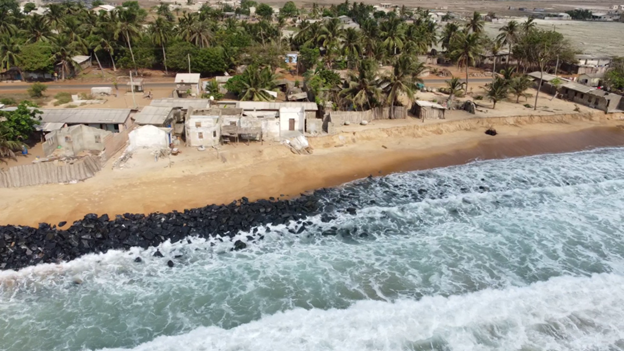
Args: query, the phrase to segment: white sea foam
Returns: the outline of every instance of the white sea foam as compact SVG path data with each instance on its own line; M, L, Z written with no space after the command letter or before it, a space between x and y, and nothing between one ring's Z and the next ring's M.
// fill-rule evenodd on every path
M161 337L137 347L132 350L173 351L182 348L186 350L240 350L271 351L312 350L551 350L571 351L576 350L617 350L624 347L624 277L610 273L581 278L561 277L519 288L515 287L502 290L487 289L466 295L446 297L425 297L418 301L402 300L391 303L376 301L361 301L344 310L297 309L264 317L259 320L228 330L215 327L202 327L184 335Z
M605 284L621 290L624 271L624 228L621 210L624 206L624 151L618 148L581 153L484 162L423 172L412 172L348 185L329 194L326 203L335 205L334 220L323 224L319 215L305 220L313 223L300 235L288 233L297 223L257 228L264 239L239 252L231 252L232 242L194 238L190 242L164 243L158 248L165 257L153 257L155 248L87 255L71 262L0 272L0 348L9 350L98 349L105 347L172 345L167 337L148 343L156 337L177 334L170 339L204 345L205 350L260 350L278 338L292 349L510 350L579 349L595 338L595 350L624 348L614 339L613 316L624 316L620 307L606 311L606 307L584 308L596 296L606 295ZM357 203L358 216L345 215L340 198ZM248 233L239 233L235 240L248 241ZM478 321L481 314L498 318ZM615 296L604 301L622 304ZM170 259L176 263L172 269L165 264ZM553 295L577 290L577 294ZM486 300L492 307L479 305Z

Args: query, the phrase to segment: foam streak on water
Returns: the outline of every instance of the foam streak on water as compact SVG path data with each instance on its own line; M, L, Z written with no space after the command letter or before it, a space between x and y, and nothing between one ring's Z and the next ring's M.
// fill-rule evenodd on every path
M129 348L144 350L173 350L186 343L193 350L624 350L624 227L621 213L624 206L624 149L604 149L586 152L481 162L463 166L400 174L348 184L326 195L326 210L337 218L328 223L312 217L303 234L292 235L285 226L257 228L266 239L242 252L229 252L231 244L195 239L190 242L161 245L165 258L152 257L154 249L91 255L60 265L44 265L0 274L0 350L27 350ZM345 215L344 207L358 206L358 216ZM168 258L177 262L172 270L165 265ZM144 261L139 264L132 262L139 255ZM240 233L243 241L249 233ZM78 278L84 283L72 284Z

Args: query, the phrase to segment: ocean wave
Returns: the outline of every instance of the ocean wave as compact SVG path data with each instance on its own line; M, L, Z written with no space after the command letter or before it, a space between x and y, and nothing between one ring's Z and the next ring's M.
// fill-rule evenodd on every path
M131 349L135 351L174 351L182 347L186 350L253 350L257 351L326 350L551 350L571 351L576 350L624 350L624 285L624 277L612 274L601 274L590 277L561 277L523 287L513 287L502 290L487 289L466 295L425 297L418 301L400 300L393 303L377 301L361 301L344 310L296 309L271 315L229 330L216 327L200 327L185 335L160 337Z

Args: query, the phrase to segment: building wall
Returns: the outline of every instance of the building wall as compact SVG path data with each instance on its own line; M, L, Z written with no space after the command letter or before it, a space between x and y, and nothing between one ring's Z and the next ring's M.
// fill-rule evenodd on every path
M214 116L192 115L188 117L186 124L186 141L187 145L192 147L201 146L215 146L219 144L221 134L219 116L213 115Z
M69 156L73 156L85 150L96 151L101 151L105 149L105 138L113 134L111 132L85 126L82 126L77 128L63 128L49 134L48 139L44 144L44 151L47 157L54 152L60 145L63 150L63 153ZM55 139L54 141L49 139Z
M298 131L303 133L304 129L305 121L305 111L303 107L281 107L279 113L280 127L280 131L282 133L291 131L289 127L290 127L290 121L294 119L294 131Z
M272 118L258 118L261 122L262 129L263 135L263 140L280 141L280 119L271 117Z

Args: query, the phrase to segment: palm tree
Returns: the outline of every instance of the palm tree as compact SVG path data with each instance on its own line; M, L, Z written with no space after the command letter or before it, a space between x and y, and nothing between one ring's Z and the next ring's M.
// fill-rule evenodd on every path
M36 13L25 18L24 23L24 27L28 44L29 43L34 43L40 41L49 41L53 34L46 18Z
M310 17L314 19L319 18L322 11L321 11L318 4L317 3L313 3L311 12Z
M340 41L344 34L340 20L336 18L333 18L328 21L325 24L321 29L320 34L318 38L322 45L326 51L325 55L327 68L331 68L332 59L332 55L336 50L338 46Z
M512 20L498 30L501 32L497 37L497 41L504 45L508 45L508 53L507 64L509 67L512 50L512 46L516 43L518 39L518 35L519 27L518 22Z
M197 14L189 14L188 13L180 17L178 25L179 34L183 39L196 45L201 48L208 47L211 39L211 31L208 23L204 21L200 21Z
M140 35L140 30L136 21L136 17L130 10L122 9L117 14L117 20L115 21L115 25L114 36L116 41L120 36L125 40L131 54L131 56L135 70L135 75L137 72L137 68L133 50L132 47L132 39ZM111 11L112 13L117 11Z
M473 16L465 26L465 28L475 34L479 34L483 32L484 22L480 13L476 11L473 14Z
M476 33L466 33L462 32L455 37L457 48L450 55L457 60L457 64L459 68L465 67L466 73L466 91L468 91L469 66L475 64L475 60L482 51L481 42L481 38Z
M459 95L460 92L464 90L465 83L461 82L460 78L452 76L452 78L451 79L446 81L447 88L449 96L448 100L447 101L447 105L451 106L450 105L452 102L454 97Z
M534 29L535 29L537 24L536 25L535 18L533 17L529 17L526 21L522 23L522 29L525 34Z
M6 71L7 70L14 66L17 66L19 62L20 44L18 40L14 36L5 35L0 38L0 66L5 67Z
M507 83L504 79L497 77L492 83L486 84L486 95L493 103L493 109L495 109L496 103L506 98L508 94L508 88L509 88Z
M0 133L0 160L6 163L5 158L10 158L17 161L14 151L20 149L21 145L20 143L15 141L11 141L6 138L4 134Z
M242 73L240 81L242 86L240 97L241 100L246 101L270 101L274 99L267 91L275 88L276 84L275 82L276 78L270 67L265 67L261 70L256 67L250 66Z
M459 32L459 26L455 23L451 22L446 24L442 32L440 40L440 43L443 49L449 49L451 43Z
M349 64L355 60L356 64L360 61L361 55L362 53L360 33L359 31L353 28L348 28L345 32L344 39L342 43L342 52L345 57L347 57L347 63L348 68L354 68Z
M163 57L165 72L168 73L167 67L167 63L166 52L165 47L167 43L172 29L172 24L162 17L159 17L155 22L150 25L149 30L154 44L161 46Z
M366 110L376 106L381 99L381 91L377 85L377 66L375 61L369 59L364 61L359 65L358 74L350 73L348 87L342 90L339 94L350 101L355 108L359 108L361 110Z
M390 118L393 119L394 115L395 106L399 105L399 96L402 94L406 94L409 100L413 101L419 79L414 79L415 69L415 64L412 58L406 55L400 55L394 62L392 72L386 75L381 79L379 84L386 96L386 102L391 105L390 112Z
M45 15L50 25L53 29L60 30L64 21L63 20L66 15L66 11L61 4L51 4L48 6L48 10Z
M521 75L514 78L509 82L509 90L512 94L516 96L516 103L520 103L519 102L520 97L524 97L526 98L530 95L524 92L531 87L533 83L531 79L526 75Z
M492 44L490 48L490 53L492 54L493 58L493 64L492 75L493 79L495 79L497 71L496 70L496 65L498 60L498 56L500 52L501 48L501 42L497 40L495 40Z
M81 53L78 48L79 44L76 42L72 42L69 37L64 34L58 34L52 42L52 50L54 54L55 60L61 68L61 74L62 80L66 80L65 79L68 73L70 73L72 68L75 69L80 66L71 58Z
M99 51L102 50L106 51L109 55L113 66L113 71L116 71L116 67L115 62L113 57L114 51L113 47L111 45L106 39L100 37L98 45L93 49L96 54L98 50ZM97 58L97 53L96 56Z
M399 18L391 18L381 23L381 27L380 28L382 33L383 43L386 47L393 55L397 55L399 49L403 48L405 37L405 33L403 23Z

